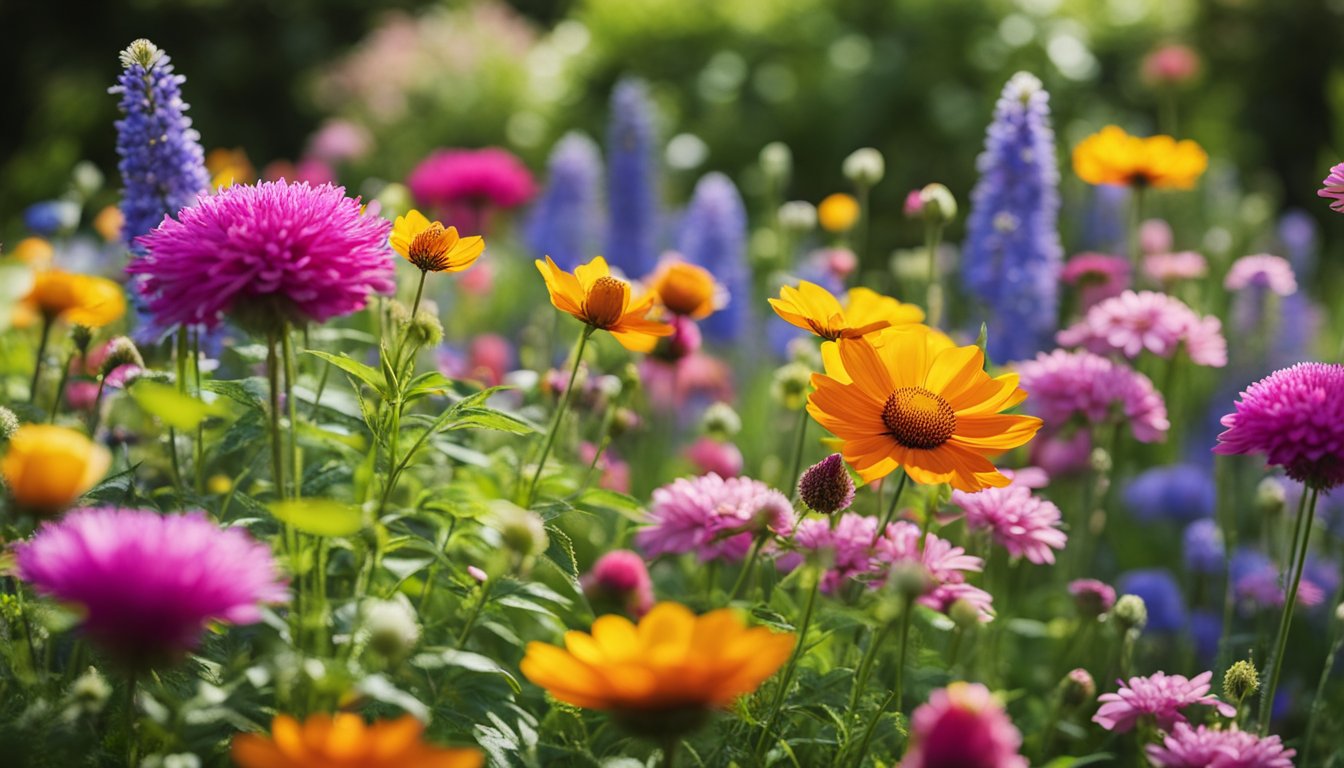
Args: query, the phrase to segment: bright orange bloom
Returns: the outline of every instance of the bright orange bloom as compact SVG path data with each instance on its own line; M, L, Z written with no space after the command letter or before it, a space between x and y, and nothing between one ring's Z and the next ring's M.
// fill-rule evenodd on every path
M1022 402L1028 394L1018 387L1018 375L1012 373L993 378L984 372L984 355L976 345L958 347L940 333L919 325L883 333L875 346L869 339L841 339L830 354L823 350L826 374L814 374L807 408L812 417L842 441L841 454L868 483L903 467L912 480L924 484L950 483L954 489L971 492L1010 482L987 458L1027 443L1042 425L1040 418L1000 413Z
M120 239L124 223L124 215L116 205L108 205L99 211L93 221L93 227L105 241L114 242Z
M893 308L863 294L859 299L858 308L862 316L856 317L847 312L833 295L823 287L807 281L802 281L797 288L782 285L779 299L768 299L771 306L780 317L791 324L831 341L841 338L857 338L879 331L892 325L892 318L883 315Z
M1106 184L1145 187L1190 189L1207 168L1209 155L1195 142L1190 140L1177 141L1169 136L1161 135L1144 138L1132 136L1113 124L1085 139L1073 149L1073 164L1075 173L1088 184Z
M836 193L828 196L821 201L817 208L818 221L823 228L834 233L848 232L858 221L861 211L858 201L852 196L844 193Z
M485 244L481 236L460 237L455 227L445 227L439 222L429 220L417 210L410 210L405 217L400 216L396 218L390 240L394 250L423 271L454 272L465 270L473 264L484 251Z
M790 633L777 633L763 627L747 628L736 611L722 608L698 617L683 605L666 601L655 606L636 625L620 615L605 615L595 620L590 634L573 630L565 634L565 649L540 642L529 642L520 668L525 676L561 701L581 707L635 716L714 709L727 706L738 697L752 692L779 669L793 651L796 637Z
M662 305L672 313L697 319L703 319L714 312L717 288L713 275L703 267L677 260L662 264L651 280L651 289Z
M70 505L102 479L110 466L112 458L110 452L78 431L54 425L24 424L11 436L7 450L0 462L0 475L4 478L5 489L13 500L20 506L42 514L53 514Z
M423 723L408 715L367 725L357 714L341 713L334 716L314 715L301 724L287 714L274 717L270 737L254 734L242 734L234 738L231 750L232 759L241 768L480 768L484 763L483 752L473 748L441 748L422 742Z
M62 319L72 324L95 328L112 323L124 315L126 306L124 290L117 282L100 277L65 272L60 270L46 270L36 273L32 290L24 301L49 320Z
M672 335L672 326L646 319L656 297L651 293L632 300L630 284L611 275L606 259L598 256L588 263L577 267L572 274L561 270L548 255L544 261L534 261L544 279L553 306L571 315L593 328L608 331L627 349L640 352L652 351L658 337Z

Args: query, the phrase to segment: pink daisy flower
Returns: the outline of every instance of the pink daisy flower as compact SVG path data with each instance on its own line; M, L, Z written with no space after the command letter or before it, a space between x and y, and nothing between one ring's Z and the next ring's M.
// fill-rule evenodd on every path
M1071 419L1079 418L1089 425L1107 423L1119 408L1135 439L1147 443L1163 441L1169 426L1165 403L1148 378L1125 365L1086 351L1056 350L1050 354L1040 353L1035 359L1017 363L1021 386L1031 394L1028 403L1029 409L1047 423L1061 427Z
M934 691L927 702L916 709L911 719L910 745L900 765L905 768L1027 768L1029 762L1019 754L1022 744L1021 734L986 687L977 683L953 682L945 688Z
M430 154L411 171L406 183L418 203L440 214L445 221L456 224L462 231L472 232L484 231L483 215L487 209L511 209L523 205L535 196L537 187L532 174L514 154L499 148L486 148L477 150L441 149Z
M1177 723L1169 734L1165 735L1161 744L1146 745L1146 752L1153 765L1159 768L1292 768L1291 758L1296 755L1295 750L1286 749L1277 734L1262 738L1251 733L1234 729L1214 730L1203 725L1193 728L1186 723Z
M1135 358L1145 350L1164 358L1172 356L1184 342L1191 360L1200 365L1222 367L1227 364L1226 343L1221 334L1221 324L1215 316L1202 317L1178 299L1163 293L1151 291L1126 291L1118 296L1105 300L1090 309L1084 319L1058 333L1057 340L1062 346L1081 346L1100 354L1119 352L1130 358Z
M1344 213L1344 162L1332 167L1328 175L1322 182L1322 189L1318 190L1318 197L1329 198L1335 200L1330 205L1331 209L1337 212Z
M1102 705L1092 719L1105 729L1117 732L1128 732L1143 718L1151 717L1161 731L1170 731L1176 723L1185 723L1186 719L1180 710L1193 705L1211 706L1222 716L1230 718L1237 714L1234 707L1209 693L1212 672L1207 671L1191 679L1159 671L1148 677L1131 677L1127 683L1120 681L1121 688L1116 692L1103 694L1097 698Z
M694 552L701 561L719 560L739 561L745 558L757 533L766 529L786 536L793 531L795 518L789 498L759 481L745 477L723 478L716 474L710 473L696 478L681 478L654 491L649 512L650 523L636 534L636 543L649 557Z
M1269 465L1283 467L1290 478L1326 490L1344 483L1344 365L1319 363L1303 363L1275 372L1244 390L1233 412L1220 420L1225 429L1213 451L1220 454L1264 454Z
M288 594L270 549L239 528L222 529L201 512L167 516L148 510L103 508L74 510L60 521L45 523L31 541L16 545L19 576L42 594L83 608L83 631L109 654L123 663L138 667L173 660L197 646L207 623L217 621L248 625L262 619L261 605L287 602Z
M1081 309L1085 311L1105 300L1119 295L1129 287L1131 282L1130 265L1127 259L1102 253L1087 252L1075 255L1066 262L1061 273L1061 281L1077 287L1080 292Z
M1269 254L1255 254L1241 257L1232 264L1224 281L1224 287L1230 291L1239 291L1254 287L1267 289L1271 292L1280 296L1288 296L1294 294L1298 287L1294 272L1290 263L1282 257Z
M1053 564L1055 560L1054 550L1063 550L1068 536L1060 529L1061 515L1059 508L1051 501L1035 496L1028 486L1015 482L1007 487L987 488L977 493L953 492L950 501L964 511L968 529L989 531L995 542L1004 547L1013 558L1022 557L1035 564Z
M1208 262L1200 253L1193 251L1183 251L1181 252L1152 254L1144 257L1143 264L1144 272L1150 279L1168 286L1180 281L1199 279L1208 274Z

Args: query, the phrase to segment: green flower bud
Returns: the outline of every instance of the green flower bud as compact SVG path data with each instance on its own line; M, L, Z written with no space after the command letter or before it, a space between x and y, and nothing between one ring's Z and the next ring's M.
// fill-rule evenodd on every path
M134 342L129 337L119 336L112 339L108 344L99 374L105 377L118 368L124 365L133 365L139 368L143 368L145 364L142 356Z
M933 183L926 186L919 192L925 219L931 223L942 225L950 224L956 217L958 210L955 198L947 187L938 183Z
M549 543L544 522L538 514L503 500L498 500L491 505L493 527L501 534L505 546L514 553L524 558L530 558L545 551Z
M812 369L805 365L798 363L789 363L776 370L772 382L771 391L774 398L790 410L797 410L803 406L809 391Z
M1123 631L1142 630L1148 619L1146 605L1143 599L1136 595L1127 594L1120 597L1111 611L1111 615Z
M416 314L408 328L411 341L422 348L436 348L443 338L444 332L442 324L435 313L425 308L421 308Z
M729 404L722 402L716 402L708 407L703 414L700 422L701 430L708 436L721 441L729 441L740 432L742 425L739 415Z
M842 165L842 171L845 177L857 185L864 187L872 187L883 179L885 171L885 163L882 154L876 149L868 147L856 150L845 159ZM955 203L953 203L953 215L955 215Z
M789 201L781 205L778 211L779 225L789 232L798 233L805 233L814 229L817 225L817 214L816 207L807 201Z
M1096 694L1096 685L1092 676L1086 669L1078 668L1069 672L1060 682L1059 689L1063 706L1070 708L1075 708L1092 701Z
M1223 693L1226 698L1238 704L1257 693L1260 687L1258 672L1253 662L1246 660L1239 660L1231 665L1225 673L1223 681Z
M759 159L762 170L768 179L775 183L781 183L787 179L792 169L792 153L788 146L781 142L771 142L762 148Z

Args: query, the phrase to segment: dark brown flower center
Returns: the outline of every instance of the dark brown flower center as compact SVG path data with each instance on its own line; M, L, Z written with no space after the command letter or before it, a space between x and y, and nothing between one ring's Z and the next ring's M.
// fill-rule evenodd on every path
M890 435L903 446L914 449L932 449L944 443L954 434L957 424L955 412L947 401L938 395L922 387L903 387L893 392L887 399L883 407L882 420Z
M413 239L409 248L408 260L423 271L441 271L448 266L448 255L454 243L440 222L434 222L425 230L420 233Z
M584 304L585 316L590 324L599 328L606 329L615 325L624 313L628 288L624 282L609 276L603 276L596 281L588 291Z

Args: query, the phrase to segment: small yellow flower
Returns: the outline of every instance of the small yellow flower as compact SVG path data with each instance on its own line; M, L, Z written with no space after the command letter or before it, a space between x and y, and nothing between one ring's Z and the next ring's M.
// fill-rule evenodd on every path
M54 255L54 249L48 241L39 237L28 237L18 241L11 254L30 267L36 269L44 269L50 266Z
M698 617L681 604L666 602L656 605L636 625L620 615L603 615L592 624L591 634L572 630L565 634L565 649L537 641L529 643L520 667L524 675L559 700L579 707L611 711L624 724L641 731L646 725L672 721L695 721L697 716L727 706L740 696L751 693L782 666L794 649L795 635L758 627L749 629L732 609L716 610Z
M548 255L544 261L534 261L544 279L553 306L571 315L593 328L608 331L627 349L639 352L652 351L658 337L672 335L672 326L646 319L656 297L651 293L633 300L629 284L611 275L607 262L600 256L568 273L561 270Z
M124 215L117 206L110 205L103 208L94 218L93 227L106 242L113 242L119 240L124 223Z
M240 148L231 149L222 147L213 149L207 153L204 161L207 171L211 176L211 188L217 190L222 187L230 187L236 184L248 184L257 180L257 174L245 151Z
M32 290L24 300L48 320L64 320L72 324L95 328L107 325L121 318L125 314L126 303L123 288L116 282L100 277L65 272L60 270L47 270L36 273Z
M106 448L91 441L80 432L60 426L27 424L20 427L10 439L8 448L0 464L0 475L4 478L6 491L18 505L42 514L53 514L70 505L102 479L111 464L111 454Z
M287 715L274 717L270 736L245 733L234 738L231 750L232 759L239 768L480 768L484 763L484 755L475 748L441 748L422 742L423 724L409 715L368 725L357 714L341 713L334 716L314 715L302 723Z
M1169 136L1161 135L1144 138L1132 136L1117 126L1111 125L1085 139L1073 149L1073 164L1075 172L1086 183L1165 188L1190 189L1208 167L1208 155L1196 142L1189 140L1178 141Z
M405 215L396 218L390 240L392 247L411 263L423 271L444 272L458 272L469 268L483 253L485 244L481 236L460 237L455 227L445 227L439 222L429 220L417 210L411 210Z
M702 267L679 260L663 263L652 279L651 289L662 305L672 313L701 320L714 312L717 287L713 275Z
M859 203L853 196L842 193L834 193L823 199L817 209L818 220L821 226L826 230L833 233L841 233L849 231L856 224L861 213Z
M882 316L884 309L892 309L865 295L860 296L858 308L862 314L862 318L850 316L833 295L823 287L807 281L802 281L797 288L782 285L779 298L768 299L771 306L780 317L791 324L831 341L841 338L857 338L890 327L893 318Z

